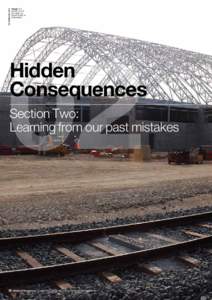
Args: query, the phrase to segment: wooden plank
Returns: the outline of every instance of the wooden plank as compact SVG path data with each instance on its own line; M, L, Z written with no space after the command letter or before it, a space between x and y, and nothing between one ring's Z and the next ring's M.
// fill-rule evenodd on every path
M112 248L109 246L97 241L91 241L86 243L92 246L101 251L105 252L105 253L113 256L114 254L114 256L122 254L122 252L116 249Z
M124 253L118 250L113 249L110 247L99 242L93 241L88 243L93 246L97 249L106 253L110 255L118 255ZM160 268L153 266L148 265L150 264L143 264L141 263L137 265L139 269L143 272L150 274L155 275L159 274L162 270Z
M57 249L57 250L66 256L70 258L74 261L76 262L84 260L84 258L76 254L72 251L64 247L60 246L59 246L55 248ZM105 279L112 283L117 283L122 281L122 279L118 276L115 274L108 272L101 272L100 275L101 276Z
M144 248L144 244L143 246L140 241L134 238L133 238L120 234L116 235L111 235L109 236L109 240L113 241L121 245L133 250L142 250Z
M28 253L23 251L16 251L17 255L23 259L27 264L33 268L36 268L43 267L43 266L38 260L33 257ZM58 281L54 281L54 284L61 289L73 288L73 286L69 283L63 280L56 280Z
M198 226L204 227L210 229L212 229L212 224L198 224Z
M76 254L72 251L64 247L60 246L57 247L55 247L56 249L57 250L66 256L72 259L72 260L76 262L84 260L85 259Z
M60 288L61 289L66 289L73 288L73 287L69 282L62 280L56 280L58 281L54 281L54 284Z
M189 256L177 256L178 259L184 263L187 264L192 267L198 267L201 263L199 260Z
M0 291L0 292L4 294L8 297L10 298L8 299L18 299L16 298L20 295L19 294L18 290L8 289L3 289L1 290Z
M212 249L206 249L206 251L208 254L212 254Z
M153 275L157 275L161 273L162 271L162 269L156 266L153 266L149 264L138 264L138 268L142 270L143 272Z
M18 295L18 293L11 290L10 292L8 289L7 295L12 299L17 299Z
M100 275L102 276L110 282L113 283L118 283L122 281L122 279L117 275L113 273L109 272L102 272Z
M38 268L43 266L38 260L33 257L28 253L23 251L18 251L16 252L18 256L22 258L28 265L34 268Z
M162 235L156 234L147 234L150 236L157 239L171 243L175 244L179 242L179 241L172 238L167 237Z
M189 230L182 230L182 232L193 237L199 238L203 238L208 237L208 235L196 232Z
M123 252L112 249L109 247L99 242L89 242L89 244L93 245L99 250L103 251L108 254L111 255L118 255L123 254ZM157 267L153 266L148 265L150 264L145 264L141 263L137 265L141 271L154 275L159 274L161 271L161 269Z
M19 293L11 291L11 293L10 291L8 295L12 298L10 299L17 299L17 298L19 295Z
M177 256L176 257L176 258L188 265L194 267L195 267L199 266L201 262L198 260L192 257L187 255L188 256L183 256L179 255ZM159 239L165 241L175 244L179 242L179 241L176 240L171 238L156 234L150 234L151 236Z

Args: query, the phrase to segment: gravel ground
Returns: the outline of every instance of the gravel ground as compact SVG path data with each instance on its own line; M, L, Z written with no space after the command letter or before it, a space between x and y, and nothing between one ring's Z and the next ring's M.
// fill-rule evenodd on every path
M57 200L50 198L45 198L45 203L40 201L38 196L33 196L33 201L19 200L15 202L8 201L0 202L0 224L7 229L12 228L48 227L52 225L85 222L89 222L101 220L113 219L118 216L123 217L149 214L163 211L167 212L177 209L181 209L204 206L212 202L212 178L203 178L205 179L179 180L172 182L165 182L144 186L140 188L128 189L113 191L90 193L83 193L76 195L72 195L68 198L64 198L61 194Z
M0 173L0 191L1 195L0 208L0 237L34 234L91 228L136 222L212 210L212 164L185 166L170 166L165 162L140 163L105 161L87 161L79 157L75 161L70 157L63 159L44 159L36 157L22 157L0 158L0 168L5 171ZM212 255L208 255L202 248L190 254L201 259L200 267L192 269L178 263L173 259L168 262L156 261L157 266L161 264L164 271L159 276L151 276L133 268L113 271L123 279L121 283L114 285L110 284L93 274L77 276L66 279L75 287L71 290L61 290L55 289L53 283L38 284L27 286L26 290L20 291L18 299L52 299L79 299L83 300L90 299L133 299L141 300L196 299L207 300L212 299ZM67 258L58 254L49 244L44 247L36 246L33 250L26 247L22 249L28 251L44 264L66 262ZM11 251L0 252L0 270L6 270L26 267L22 260L12 258ZM184 240L186 236L175 231L164 230L165 235ZM199 232L205 233L208 229L198 228ZM149 246L156 245L154 241L150 239ZM0 294L0 299L7 299L5 295Z
M212 277L212 256L202 249L197 249L189 254L201 260L201 266L197 268L191 268L179 263L177 269L170 259L170 264L169 268L163 267L163 271L160 275L152 276L146 274L140 271L130 267L124 270L121 269L113 271L123 279L121 283L113 285L106 282L99 277L92 274L89 275L75 276L67 280L76 287L71 290L61 290L53 289L51 284L47 285L34 285L28 286L26 290L20 292L18 299L69 299L100 299L132 299L157 300L180 299L192 300L196 299L207 300L212 299L212 287L211 283ZM85 224L73 225L68 225L60 227L53 227L48 230L47 229L28 231L2 231L0 236L20 235L32 233L56 232L63 230L75 230L85 228L90 228L135 222L153 219L152 214L145 217L136 217L117 219L111 221ZM155 215L154 219L161 218L212 210L212 207L207 207ZM49 247L45 246L45 250L36 257L44 263L49 262ZM50 252L54 259L56 258L58 263L61 262L55 253L51 251ZM207 233L206 229L202 228L198 232ZM33 250L33 256L35 251L39 253L39 247ZM164 265L163 261L158 261L157 265ZM171 235L172 237L177 233L173 231ZM16 265L15 261L12 266ZM168 235L168 231L165 233Z
M78 155L59 159L55 158L45 158L29 156L13 157L0 157L0 168L5 171L0 172L0 191L1 195L0 206L0 227L7 229L19 229L37 228L68 224L88 223L120 217L124 217L173 211L177 208L181 209L210 205L212 198L212 163L205 163L201 165L184 165L180 166L168 165L166 161L154 161L146 163L125 161L99 160L90 161L88 157Z

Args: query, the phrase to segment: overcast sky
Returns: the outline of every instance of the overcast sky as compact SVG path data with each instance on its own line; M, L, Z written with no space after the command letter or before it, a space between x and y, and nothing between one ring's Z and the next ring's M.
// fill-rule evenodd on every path
M10 63L27 37L31 35L37 30L42 27L55 26L62 26L102 32L120 35L163 44L212 55L211 28L212 30L212 0L110 0L37 0L33 1L27 0L8 0L0 2L0 34L1 32L0 63L1 68L0 75L0 86L1 86L8 70ZM19 7L24 8L26 16L20 20L12 20L10 26L8 26L8 7Z

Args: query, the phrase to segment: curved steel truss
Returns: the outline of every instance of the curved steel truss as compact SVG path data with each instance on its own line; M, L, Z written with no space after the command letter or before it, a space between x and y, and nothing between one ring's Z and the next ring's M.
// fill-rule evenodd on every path
M20 79L26 84L30 84L35 85L39 83L50 84L82 84L86 85L99 84L111 84L116 85L121 84L126 86L131 84L138 85L142 84L147 86L148 96L154 99L171 100L194 103L202 103L207 104L212 103L212 56L202 54L138 40L88 31L57 27L43 28L39 30L26 40L14 59L15 66L18 66L20 62L28 62L31 66L40 61L43 66L51 61L56 66L70 65L75 66L76 74L75 78L67 78L61 82L55 79L45 79L39 82L37 78ZM11 78L10 70L5 79L3 86L2 91L6 92L10 90L10 86L14 78Z

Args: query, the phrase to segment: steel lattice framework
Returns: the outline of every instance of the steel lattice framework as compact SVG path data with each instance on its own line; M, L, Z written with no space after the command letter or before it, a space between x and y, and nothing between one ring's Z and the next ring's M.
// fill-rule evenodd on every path
M69 85L77 82L78 84L85 85L99 84L104 85L109 84L126 86L131 84L136 85L142 84L147 86L148 96L154 99L167 100L172 100L189 103L201 103L208 104L212 103L212 56L202 54L171 47L153 43L117 36L81 30L57 27L52 27L48 28L42 28L27 39L13 60L16 66L21 62L28 62L32 65L39 62L44 66L47 62L52 62L56 65L64 66L69 64L74 66L77 76L74 78L69 78L62 82L56 82L55 79L46 79L38 83L52 84L65 84ZM10 86L12 79L9 70L3 85L2 91L6 92L10 90ZM25 84L37 85L38 81L32 78L22 79Z

